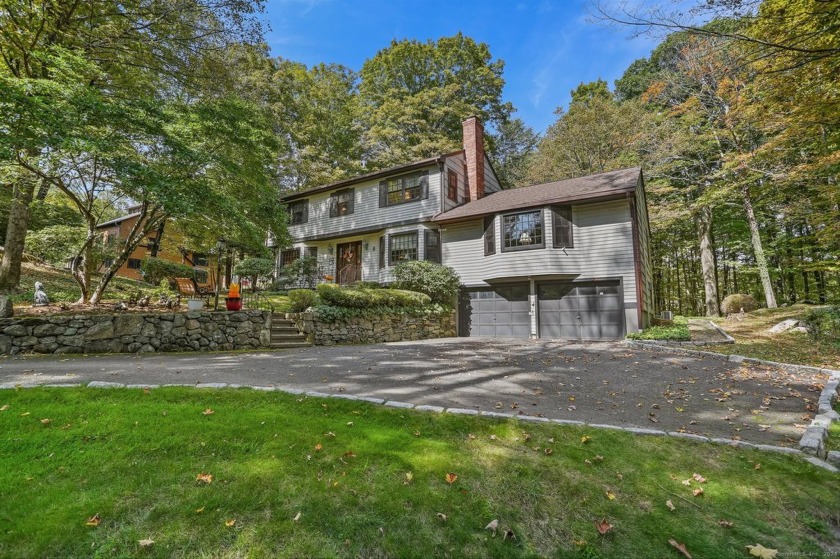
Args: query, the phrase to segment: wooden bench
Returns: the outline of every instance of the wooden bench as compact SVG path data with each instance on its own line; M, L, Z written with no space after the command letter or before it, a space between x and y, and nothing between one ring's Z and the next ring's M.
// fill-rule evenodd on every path
M209 301L209 297L215 293L215 289L214 286L208 284L200 286L191 278L177 278L174 279L179 296L185 296L188 298L197 298L204 299Z

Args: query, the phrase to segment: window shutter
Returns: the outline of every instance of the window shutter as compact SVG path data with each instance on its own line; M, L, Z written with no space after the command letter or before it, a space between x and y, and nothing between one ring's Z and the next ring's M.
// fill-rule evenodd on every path
M429 190L428 186L429 182L429 171L423 171L420 176L419 180L420 190L420 195L421 199L429 199Z
M379 184L379 208L387 207L388 203L388 186L386 181L381 181Z
M441 263L441 257L440 234L439 230L426 229L424 233L424 260L437 263Z
M355 189L351 188L346 191L346 196L348 197L347 204L348 211L348 215L354 213L355 193Z
M495 245L495 216L489 216L484 218L484 238L485 256L493 254L496 252Z
M338 213L337 202L337 196L333 195L331 195L330 200L330 214L329 212L330 217L337 217Z
M380 269L385 268L385 255L386 245L385 241L386 239L384 235L379 239L379 265Z
M554 232L554 239L553 246L556 248L574 248L573 235L572 212L571 206L557 206L553 208Z

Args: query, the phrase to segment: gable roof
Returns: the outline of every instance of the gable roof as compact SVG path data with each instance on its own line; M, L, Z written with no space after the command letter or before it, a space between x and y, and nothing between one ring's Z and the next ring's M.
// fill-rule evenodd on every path
M518 209L524 209L552 204L558 204L618 196L635 191L641 172L640 166L625 169L529 186L510 190L502 190L435 216L432 220L439 223L451 222Z
M464 152L462 150L453 152L413 162L376 171L335 182L288 194L280 198L280 202L287 202L319 193L360 183L394 174L408 171L424 167L442 162L444 158Z
M127 220L138 217L142 214L139 212L135 213L132 213L104 222L97 224L95 228L102 228L107 227L113 225L117 225Z

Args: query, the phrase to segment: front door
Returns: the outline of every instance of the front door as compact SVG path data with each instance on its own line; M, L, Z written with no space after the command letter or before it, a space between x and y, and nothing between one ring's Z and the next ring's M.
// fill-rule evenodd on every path
M349 284L358 281L362 281L362 241L347 243L337 245L337 260L336 264L337 274L337 282L341 285Z

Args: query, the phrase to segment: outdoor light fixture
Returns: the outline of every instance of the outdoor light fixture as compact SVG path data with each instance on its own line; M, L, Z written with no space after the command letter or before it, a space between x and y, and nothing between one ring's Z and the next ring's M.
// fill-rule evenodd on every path
M369 243L366 239L363 243L363 246L365 250L368 250L369 248Z
M329 244L328 245L327 250L328 254L332 256L334 253L333 245L331 243Z

